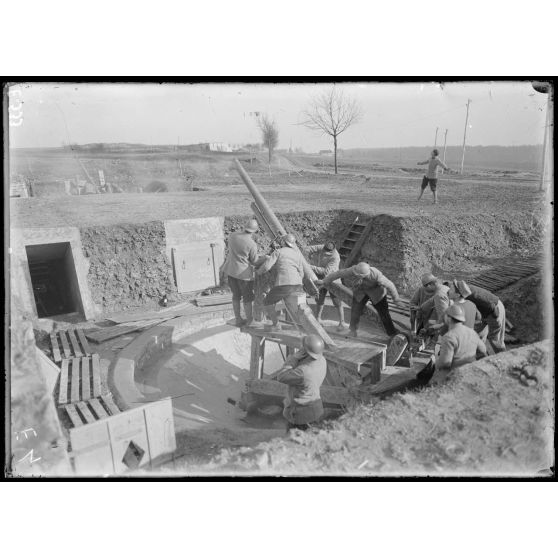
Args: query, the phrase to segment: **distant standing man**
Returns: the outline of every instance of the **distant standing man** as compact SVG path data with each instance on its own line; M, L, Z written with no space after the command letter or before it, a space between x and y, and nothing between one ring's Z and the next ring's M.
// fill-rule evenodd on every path
M399 333L392 321L388 306L387 293L391 295L394 303L401 305L399 295L394 284L377 269L364 262L360 262L356 265L327 275L323 281L323 285L327 288L332 282L338 279L350 279L353 283L353 296L351 310L350 333L353 337L357 337L358 326L366 304L370 300L378 313L384 328L388 336L393 337Z
M418 198L419 202L427 186L430 185L430 188L433 194L434 204L437 204L437 177L438 167L442 167L446 172L451 170L438 158L439 152L436 148L431 153L431 158L425 161L417 163L419 165L424 165L428 164L428 169L422 180L421 190Z
M304 259L302 254L296 247L296 238L291 234L287 234L283 239L285 246L274 251L256 270L256 274L260 275L269 271L275 267L275 283L264 299L264 309L267 316L272 322L272 330L280 330L278 322L279 313L275 310L275 306L279 301L284 300L291 295L297 293L304 293L303 285L304 271Z
M322 245L314 245L307 248L306 252L308 256L311 267L318 279L324 279L326 276L339 270L340 262L340 256L333 241L329 241ZM326 295L329 294L333 304L337 311L339 322L337 328L338 332L346 329L343 312L342 301L340 300L324 286L319 288L318 297L316 297L316 318L320 321L322 314Z
M432 384L437 384L443 382L447 377L451 371L460 366L473 362L479 358L487 356L486 346L475 331L464 323L466 319L462 305L454 304L447 309L444 316L444 322L449 331L441 338L440 347L440 352L436 358L435 371L430 382Z
M324 411L320 393L320 388L325 378L327 370L327 363L323 355L324 347L323 341L319 336L312 334L303 337L303 348L285 360L281 369L271 375L270 379L276 380L287 385L288 389L283 415L288 422L288 431L294 428L305 430L313 423L319 420L322 416Z
M505 343L505 332L506 318L505 307L499 298L488 290L473 285L469 286L464 280L453 280L453 288L456 293L465 299L474 303L481 315L483 324L488 327L488 331L487 338L490 342L496 353L498 353L506 350Z
M254 266L258 264L257 246L252 236L258 231L258 222L254 219L250 219L246 224L243 231L234 232L228 238L228 255L222 271L228 275L228 282L232 292L233 298L232 302L236 326L253 325L254 277ZM241 316L241 299L243 303L246 316L246 321Z

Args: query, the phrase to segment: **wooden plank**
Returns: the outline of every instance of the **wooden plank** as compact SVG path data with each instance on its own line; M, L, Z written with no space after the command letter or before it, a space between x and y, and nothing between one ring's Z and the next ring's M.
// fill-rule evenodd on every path
M99 419L105 418L109 416L109 415L102 405L98 398L94 398L89 400L89 403L91 407Z
M101 395L101 386L100 363L100 359L99 354L93 354L91 358L92 371L93 379L93 396L97 397Z
M250 368L249 370L250 378L256 379L260 377L261 363L261 355L262 349L263 339L256 336L252 336L251 341L251 347Z
M65 405L68 401L68 371L69 359L63 359L61 363L61 368L59 390L59 396L58 405Z
M69 331L68 329L68 334L73 351L75 356L77 357L81 357L84 355L83 354L80 349L79 344L75 335L74 331L71 329Z
M73 403L79 401L80 397L80 372L79 368L80 360L77 358L73 358L71 364L71 370L70 393L71 393L70 400Z
M76 331L83 350L86 356L90 356L91 354L91 350L82 329L76 328L75 332Z
M104 404L110 412L111 415L119 414L121 412L112 399L112 397L108 395L103 395L105 396L101 396L101 399Z
M59 363L62 359L59 348L55 333L51 331L50 336L54 361Z
M115 326L92 332L85 333L85 336L89 339L97 343L101 343L120 336L137 331L161 323L168 318L163 319L159 319L147 320L139 322L135 322L134 324L122 324Z
M83 425L84 424L77 412L75 408L75 405L67 405L66 404L65 409L74 427L78 427Z
M91 399L91 382L90 361L90 357L81 357L81 399L85 401Z
M95 417L93 415L84 401L79 401L76 405L82 415L85 419L87 423L92 423L96 421Z
M61 330L57 333L59 334L63 349L65 359L66 358L71 358L71 354L68 342L66 335L66 331Z

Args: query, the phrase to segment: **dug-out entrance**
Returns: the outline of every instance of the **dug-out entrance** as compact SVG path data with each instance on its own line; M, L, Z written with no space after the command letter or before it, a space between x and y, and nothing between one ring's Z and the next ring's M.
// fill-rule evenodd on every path
M32 286L38 317L42 318L55 316L63 314L78 313L83 314L83 308L71 246L69 242L55 243L26 246L27 257Z

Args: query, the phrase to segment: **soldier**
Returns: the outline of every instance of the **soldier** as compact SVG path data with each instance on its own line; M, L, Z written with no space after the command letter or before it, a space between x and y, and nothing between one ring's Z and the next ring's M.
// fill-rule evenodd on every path
M506 318L505 307L499 298L487 290L473 285L469 286L464 280L454 280L452 286L455 293L464 299L474 303L480 313L482 318L483 326L488 326L488 331L487 338L491 343L496 353L501 352L506 350L505 343L505 334Z
M305 430L313 423L319 420L322 416L324 411L320 393L320 388L326 376L327 366L326 360L323 355L324 347L323 341L319 336L312 334L303 337L303 348L287 359L282 368L270 376L270 379L289 385L283 415L288 422L287 431L294 428Z
M319 279L323 279L328 275L339 270L340 260L339 252L335 248L334 242L329 241L322 245L314 245L307 248L306 252L313 271ZM336 309L339 320L337 330L342 331L346 329L342 305L342 301L338 299L335 295L322 286L319 290L316 300L316 318L320 321L322 314L326 295L329 294L333 304Z
M256 269L256 274L260 275L269 271L273 268L275 272L275 283L264 299L264 309L268 318L272 321L270 331L280 330L278 319L279 315L275 308L276 303L287 298L291 295L298 293L304 293L303 286L304 271L303 264L304 260L302 254L296 247L296 238L291 234L287 234L283 239L285 246L273 251L270 256L266 256L266 260Z
M364 262L360 262L356 265L330 274L322 281L325 288L337 279L349 279L354 282L350 324L350 334L356 338L359 322L367 302L370 300L378 313L388 336L393 337L399 333L392 321L388 306L387 293L391 294L393 301L398 305L402 305L395 285L377 269Z
M228 255L222 271L228 276L228 281L233 297L233 309L235 317L235 324L239 327L243 325L254 325L253 312L254 290L254 274L253 267L258 264L257 246L252 236L258 231L258 222L254 219L250 219L246 224L243 231L234 232L228 238ZM243 301L246 320L241 318L241 300Z
M436 358L435 371L430 382L432 384L437 384L443 382L447 377L451 371L458 367L484 357L487 355L486 346L475 331L464 324L466 318L462 306L458 305L452 305L446 311L444 317L444 323L448 328L448 332L441 338L440 351Z

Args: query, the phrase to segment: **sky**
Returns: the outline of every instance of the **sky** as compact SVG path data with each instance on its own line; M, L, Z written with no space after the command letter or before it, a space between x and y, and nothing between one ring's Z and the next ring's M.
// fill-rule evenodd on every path
M331 138L301 126L303 111L316 95L329 89L332 84L324 83L305 84L239 83L195 84L28 83L10 87L10 104L22 102L23 117L18 126L10 126L10 147L58 147L65 143L120 142L154 144L190 144L202 142L257 143L261 139L254 113L266 113L275 120L279 130L279 148L301 148L308 153L331 148ZM467 145L508 145L543 144L547 95L536 92L528 82L427 83L376 83L372 82L340 83L335 86L360 103L363 118L339 136L339 148L424 146L433 145L438 127L437 145L443 145L443 136L447 128L447 145L461 145L463 141L467 99L471 99L467 135Z

